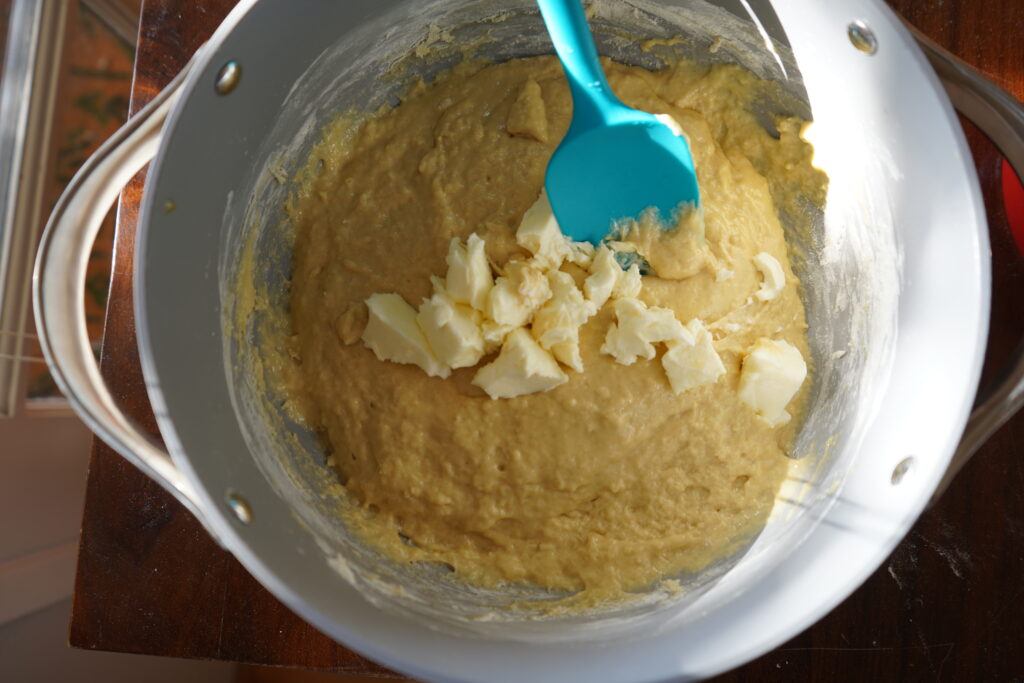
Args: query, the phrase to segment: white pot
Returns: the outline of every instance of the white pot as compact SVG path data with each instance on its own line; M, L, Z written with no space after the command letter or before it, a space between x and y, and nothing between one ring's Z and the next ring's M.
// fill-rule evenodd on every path
M283 448L275 435L291 427L254 380L244 352L248 338L229 332L238 252L247 230L259 230L260 278L287 280L288 246L274 230L286 188L270 181L268 163L293 167L305 157L319 129L341 106L385 97L376 75L426 33L428 23L458 27L454 35L481 34L478 18L501 7L519 12L514 19L487 26L495 38L486 49L498 57L548 51L530 0L330 1L243 0L178 78L85 164L56 208L41 245L35 276L35 306L43 348L59 386L96 433L177 497L275 595L324 633L389 667L431 680L650 681L708 676L750 660L807 627L849 595L893 549L932 496L957 452L958 467L1021 403L1022 359L968 421L984 353L990 294L986 222L971 158L949 99L913 36L881 2L873 0L759 2L742 0L599 1L597 32L611 23L649 35L690 34L698 51L720 35L726 39L718 58L736 57L810 105L817 162L831 177L825 221L801 268L817 373L812 410L797 442L804 459L784 486L767 527L749 551L690 583L691 594L678 604L658 603L608 614L541 621L517 618L466 621L458 610L486 609L501 598L448 589L381 562L321 511L316 490L323 469L312 441ZM105 211L135 170L154 156L139 226L135 302L142 365L167 452L119 413L91 357L81 306L87 252ZM1019 173L1024 171L1024 121L1019 104L946 54L925 48L959 105L999 142ZM630 46L606 44L622 60L648 59ZM406 585L404 598L381 588L381 581Z

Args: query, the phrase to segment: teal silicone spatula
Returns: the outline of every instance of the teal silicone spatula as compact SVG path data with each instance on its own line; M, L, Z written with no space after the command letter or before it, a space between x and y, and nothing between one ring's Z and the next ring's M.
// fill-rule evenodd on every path
M538 6L566 75L573 100L573 116L568 130L547 166L545 186L555 217L564 233L575 241L600 242L610 231L614 220L638 217L647 207L656 207L663 222L673 223L676 210L682 202L699 203L699 190L689 147L685 139L650 114L627 107L613 94L602 69L580 0L538 0Z

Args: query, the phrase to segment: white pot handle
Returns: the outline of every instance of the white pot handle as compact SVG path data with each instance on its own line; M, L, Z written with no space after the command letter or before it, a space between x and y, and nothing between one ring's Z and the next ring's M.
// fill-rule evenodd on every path
M1019 177L1024 178L1024 104L969 65L936 44L915 28L907 25L942 82L954 107L989 137L1011 165ZM961 469L993 433L1024 406L1024 342L1017 346L1013 356L994 383L980 391L960 443L943 478L932 497L933 504Z
M99 371L88 336L84 308L86 270L91 249L106 213L128 181L155 156L161 140L163 124L178 98L187 75L198 58L198 53L154 100L133 117L98 149L76 174L54 208L40 242L33 277L33 302L40 343L54 379L77 413L92 431L139 469L166 489L206 526L199 499L194 488L175 465L166 450L123 413L114 400Z

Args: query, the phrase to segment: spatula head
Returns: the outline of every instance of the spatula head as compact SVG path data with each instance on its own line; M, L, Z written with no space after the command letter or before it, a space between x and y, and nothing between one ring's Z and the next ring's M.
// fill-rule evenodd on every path
M650 206L657 209L663 222L673 226L681 203L699 204L699 190L689 147L685 140L651 115L644 115L628 122L596 127L576 135L571 130L554 153L548 165L545 185L554 214L563 232L573 240L599 243L609 232L614 221L637 217Z

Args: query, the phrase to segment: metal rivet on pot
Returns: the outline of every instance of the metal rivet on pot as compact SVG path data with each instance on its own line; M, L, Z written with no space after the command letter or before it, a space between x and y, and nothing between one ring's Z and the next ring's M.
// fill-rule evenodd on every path
M167 200L164 205L164 212L169 213L173 212L176 208L176 203L172 200Z
M869 55L876 54L878 47L878 42L873 32L864 22L858 20L851 23L848 27L848 36L852 44L859 50Z
M242 496L235 492L228 490L226 497L226 501L229 507L239 521L243 524L247 525L251 522L253 517L251 508L248 502Z
M224 64L218 72L215 84L215 88L218 94L222 95L226 95L233 91L237 86L241 77L241 67L238 62L231 60Z
M912 468L914 463L914 457L907 457L898 463L894 469L891 476L891 483L894 485L898 485Z

